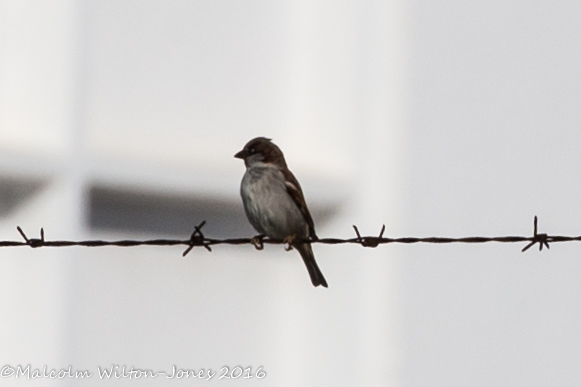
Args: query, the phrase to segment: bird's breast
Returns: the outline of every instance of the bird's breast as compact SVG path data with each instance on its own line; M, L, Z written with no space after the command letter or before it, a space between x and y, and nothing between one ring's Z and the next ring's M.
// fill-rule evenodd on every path
M249 168L244 175L241 186L241 193L246 214L250 222L257 231L275 239L283 239L291 235L305 238L308 234L308 227L298 207L286 190L284 177L278 169L266 167L267 168Z

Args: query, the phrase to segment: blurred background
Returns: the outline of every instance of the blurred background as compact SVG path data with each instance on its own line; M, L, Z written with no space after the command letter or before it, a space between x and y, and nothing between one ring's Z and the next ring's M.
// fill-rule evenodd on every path
M16 225L35 238L43 226L48 240L187 237L203 219L206 237L249 237L255 234L245 219L238 191L245 166L232 156L252 137L267 136L280 146L302 185L320 237L353 238L353 223L366 235L377 235L385 222L387 236L468 236L531 235L533 215L540 217L540 233L581 235L581 151L581 3L571 0L543 1L490 0L433 2L417 0L307 1L0 0L0 240L19 240ZM550 251L520 253L521 245L393 245L377 247L314 245L314 251L330 288L313 288L299 255L274 245L258 252L251 246L216 246L211 253L197 247L183 259L183 247L1 249L0 256L0 365L86 370L95 374L89 379L35 380L37 386L206 384L198 379L168 380L163 378L100 380L96 368L129 367L172 373L172 367L219 372L209 383L286 386L574 386L581 380L581 246L570 243L552 245ZM266 378L218 380L222 366L266 370ZM2 385L26 385L28 379L3 378Z

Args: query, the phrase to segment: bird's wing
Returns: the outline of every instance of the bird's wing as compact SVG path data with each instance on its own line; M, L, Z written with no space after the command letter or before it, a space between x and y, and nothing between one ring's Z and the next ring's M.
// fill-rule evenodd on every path
M285 178L285 186L288 193L291 197L299 209L308 225L309 229L309 236L314 239L318 239L318 238L315 232L314 223L311 216L309 211L300 185L298 181L291 171L285 168L286 169L281 169L281 172Z

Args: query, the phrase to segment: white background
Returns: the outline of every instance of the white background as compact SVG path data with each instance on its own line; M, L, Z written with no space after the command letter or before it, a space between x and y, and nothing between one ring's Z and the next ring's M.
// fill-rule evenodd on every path
M0 0L0 240L18 240L17 224L33 238L43 226L49 239L186 237L203 218L207 237L253 236L244 218L237 189L245 167L231 156L254 136L270 136L284 151L289 165L301 181L320 236L353 237L352 223L366 235L377 234L385 222L387 236L531 235L533 215L540 217L540 233L581 235L579 195L581 103L581 5L573 1L258 1L160 1ZM266 379L216 381L212 384L297 386L322 385L345 386L574 386L581 380L579 245L553 244L549 251L520 253L521 245L392 245L371 249L354 246L314 246L315 252L330 289L313 288L298 254L271 245L260 253L249 246L216 246L211 254L198 248L182 259L182 247L2 249L0 256L0 364L92 371L114 365L169 372L174 364L181 368L264 367ZM96 374L90 380L39 380L35 385L127 385L208 384L197 380L169 381L161 379L101 381ZM27 380L3 379L2 385L25 385Z

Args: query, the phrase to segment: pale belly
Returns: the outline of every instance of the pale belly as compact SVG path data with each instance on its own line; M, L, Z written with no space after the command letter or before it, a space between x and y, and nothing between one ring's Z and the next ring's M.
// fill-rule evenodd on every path
M308 236L308 227L298 207L288 193L279 172L270 168L259 173L246 171L241 187L241 193L246 214L250 222L258 232L274 239L282 240L289 236L303 238Z

